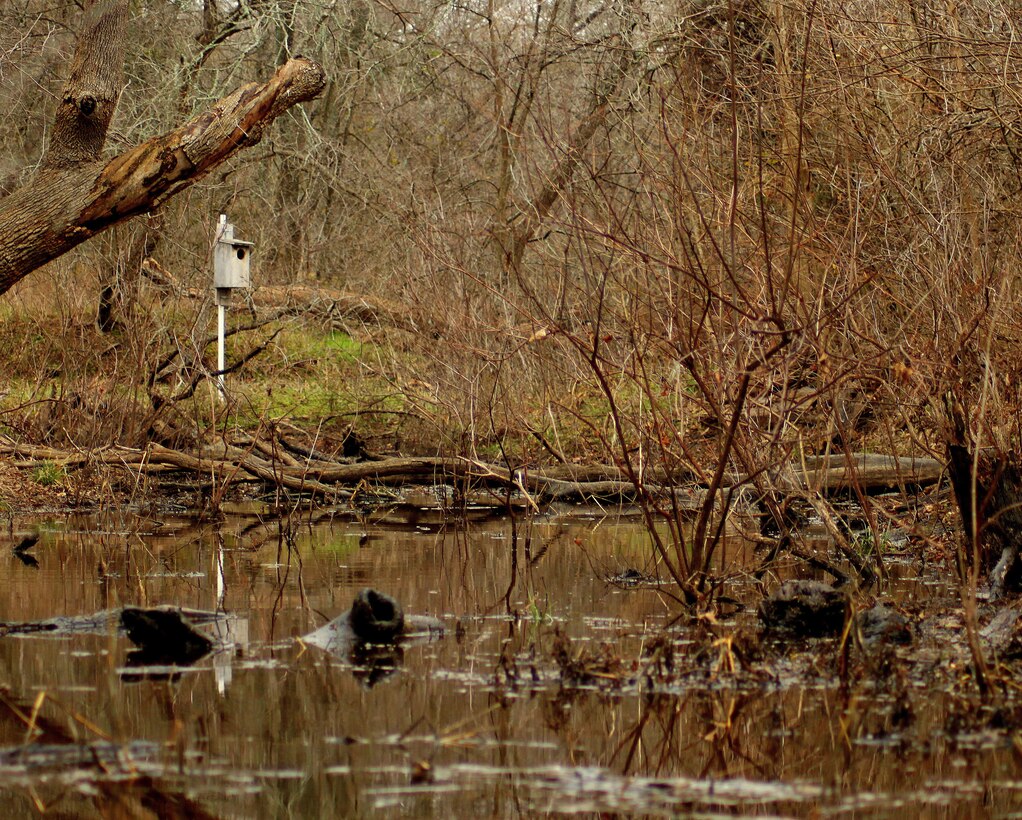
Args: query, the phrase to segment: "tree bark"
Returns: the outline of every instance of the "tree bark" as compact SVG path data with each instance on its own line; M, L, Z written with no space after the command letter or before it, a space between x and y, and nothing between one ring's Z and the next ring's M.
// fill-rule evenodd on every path
M90 6L84 17L70 71L55 116L49 144L42 164L44 169L65 168L98 159L102 151L109 125L117 105L122 85L126 25L128 13L127 3L122 0L105 0Z
M145 270L144 261L153 254L160 241L162 233L161 216L157 213L133 221L111 232L114 239L115 261L101 289L97 309L97 328L104 333L109 333L120 327L125 312L130 310L135 301L140 279ZM118 237L120 231L124 236Z
M0 294L6 291L26 275L112 225L155 208L242 149L257 144L267 126L284 111L319 94L326 81L321 66L301 56L282 65L267 83L245 85L184 125L164 135L153 138L107 162L99 158L119 92L124 50L124 29L128 11L127 0L105 0L88 9L67 84L56 115L53 135L40 171L30 182L0 202Z
M505 274L520 276L522 260L526 249L572 180L576 170L583 161L586 149L610 114L612 100L626 81L636 60L635 52L623 41L619 44L620 56L608 75L595 91L589 109L569 138L561 156L550 171L546 183L521 210L525 216L517 227L506 226L498 235L503 241Z

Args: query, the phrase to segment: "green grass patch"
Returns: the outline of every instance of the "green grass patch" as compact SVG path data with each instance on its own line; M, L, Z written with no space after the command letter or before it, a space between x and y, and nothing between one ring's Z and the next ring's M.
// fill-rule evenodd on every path
M66 472L63 466L45 460L32 470L32 477L35 482L41 486L45 487L49 487L64 483L66 476Z

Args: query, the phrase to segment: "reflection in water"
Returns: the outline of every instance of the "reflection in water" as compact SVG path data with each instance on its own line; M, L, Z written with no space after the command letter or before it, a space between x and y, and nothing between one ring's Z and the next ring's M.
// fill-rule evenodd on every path
M396 644L368 644L361 641L352 645L348 658L353 667L352 671L355 678L367 688L371 688L380 682L392 676L402 666L404 659L404 651L402 647Z
M27 567L34 568L39 568L39 560L30 553L14 550L13 553L14 557Z
M187 518L140 519L126 514L39 522L38 569L29 569L14 554L0 560L0 622L26 621L159 604L231 614L209 627L214 648L172 679L126 682L117 673L129 645L116 633L0 638L0 704L0 808L5 816L27 816L41 808L70 815L116 814L161 800L165 816L294 817L367 815L529 816L545 812L836 814L935 810L957 815L1013 811L1020 795L1011 738L983 709L876 654L852 655L845 681L839 679L835 650L747 648L731 633L755 626L748 610L721 624L683 618L664 636L657 636L679 613L657 583L645 533L632 521L537 518L515 532L503 521L448 527L423 515L415 528L370 519L349 523L327 513L293 530L293 549L279 547L276 526L244 511L218 530ZM309 639L323 622L348 610L359 589L384 588L413 613L435 616L453 627L445 638L380 647L352 643L323 646ZM907 561L892 589L909 610L946 595L944 589ZM915 646L890 651L918 659L913 669L937 668L958 651L952 642L923 636ZM754 597L737 571L725 592L738 601ZM613 585L604 580L634 567L642 571L642 583ZM726 554L739 565L746 547L734 543Z

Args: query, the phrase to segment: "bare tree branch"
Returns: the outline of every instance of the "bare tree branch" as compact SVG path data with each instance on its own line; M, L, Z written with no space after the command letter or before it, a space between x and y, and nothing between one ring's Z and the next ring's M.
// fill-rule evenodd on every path
M300 57L289 60L265 83L244 85L195 118L167 134L153 138L107 162L98 158L117 99L123 60L124 24L127 12L126 0L108 0L94 4L86 17L43 167L32 180L0 202L0 294L6 291L23 277L107 228L137 214L149 212L243 148L257 144L267 126L288 108L317 96L325 85L325 73L316 62Z

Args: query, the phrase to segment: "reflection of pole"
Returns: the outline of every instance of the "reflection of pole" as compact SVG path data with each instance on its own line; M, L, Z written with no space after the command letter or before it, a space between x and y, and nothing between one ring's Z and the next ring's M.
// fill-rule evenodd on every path
M222 531L218 529L215 535L214 553L213 557L214 563L216 601L215 610L218 616L216 628L217 637L226 645L230 645L231 639L231 618L225 617L224 604L226 591L224 557L224 539ZM214 654L213 661L214 674L218 692L223 697L232 681L232 664L233 648L226 651L222 649Z
M216 594L217 600L216 607L218 611L223 610L224 601L226 590L224 567L224 559L223 540L221 535L217 540L215 559L216 563Z

